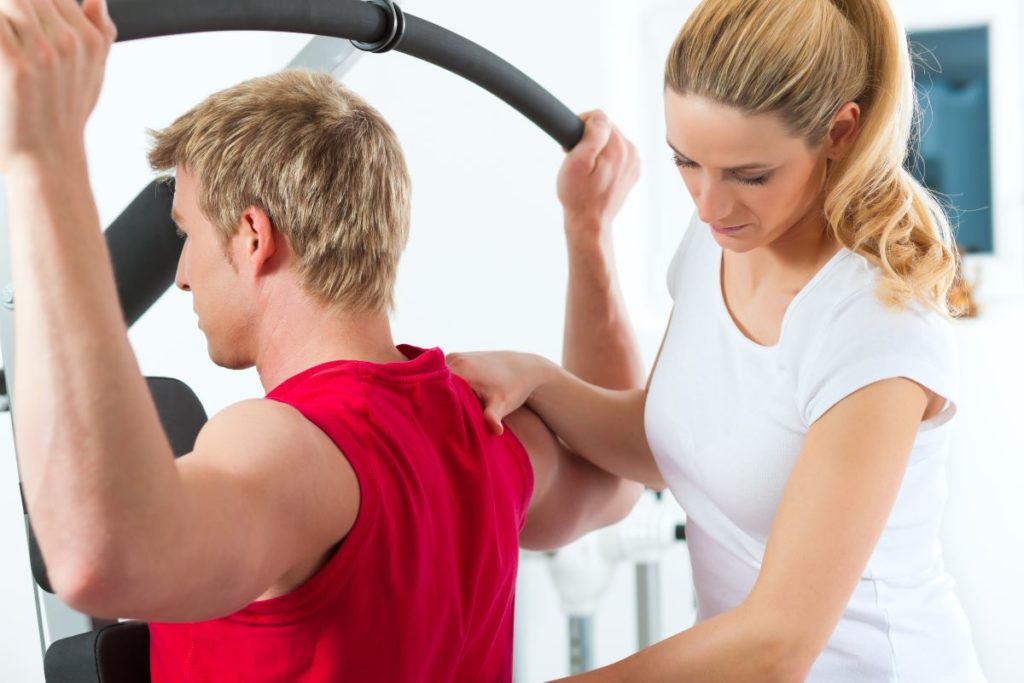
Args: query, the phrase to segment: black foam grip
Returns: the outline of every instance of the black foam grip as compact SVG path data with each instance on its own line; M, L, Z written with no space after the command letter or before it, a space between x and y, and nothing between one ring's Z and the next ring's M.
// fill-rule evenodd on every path
M280 31L339 37L367 42L377 41L388 28L389 18L382 9L358 0L238 0L109 0L110 15L118 29L117 42L187 33L236 30Z

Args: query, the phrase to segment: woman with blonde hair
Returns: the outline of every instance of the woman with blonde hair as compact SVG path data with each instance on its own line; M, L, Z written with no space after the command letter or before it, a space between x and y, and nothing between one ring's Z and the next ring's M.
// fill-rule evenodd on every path
M636 176L636 153L602 114L589 115L583 143L567 157L559 181L571 254L565 369L527 353L454 354L449 361L474 384L495 432L506 414L526 403L576 452L613 473L672 491L685 510L698 609L697 625L612 666L580 676L580 681L660 681L983 682L968 624L943 566L938 530L946 492L944 463L957 396L957 368L946 297L957 273L957 257L942 207L903 169L915 108L907 41L886 0L704 0L686 22L666 62L665 99L668 144L698 210L669 268L668 283L675 306L648 387L627 389L638 365L614 277L608 226Z

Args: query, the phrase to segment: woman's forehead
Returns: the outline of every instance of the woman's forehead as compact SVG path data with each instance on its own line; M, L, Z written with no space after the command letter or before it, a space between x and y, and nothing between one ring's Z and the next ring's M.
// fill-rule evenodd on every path
M683 95L668 89L665 96L667 138L671 148L688 158L703 164L726 168L731 168L768 163L778 164L804 148L804 140L789 134L778 117L770 114L747 115L738 109L698 95Z

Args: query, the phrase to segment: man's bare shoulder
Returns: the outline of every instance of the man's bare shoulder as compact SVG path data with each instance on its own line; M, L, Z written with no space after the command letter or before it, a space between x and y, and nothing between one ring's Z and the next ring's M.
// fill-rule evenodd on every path
M195 451L205 451L210 448L217 453L239 450L252 451L274 450L280 447L290 450L302 447L331 448L337 451L337 446L315 425L292 406L278 401L265 399L249 399L231 405L216 414L204 425L197 438Z
M320 494L352 502L358 499L358 483L353 469L336 444L318 427L292 406L275 400L253 399L233 404L215 415L203 428L197 438L194 450L179 460L184 467L216 468L226 473L233 473L246 478L265 481L268 486L285 495ZM354 507L343 516L354 515Z

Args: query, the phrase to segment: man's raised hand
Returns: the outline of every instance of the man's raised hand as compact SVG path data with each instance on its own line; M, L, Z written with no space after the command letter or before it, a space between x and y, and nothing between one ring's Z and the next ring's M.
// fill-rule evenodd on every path
M102 85L107 55L116 36L116 29L109 15L106 0L84 0L81 6L74 0L0 0L0 171L10 172L21 164L59 164L69 152L82 151L85 123L95 106Z

